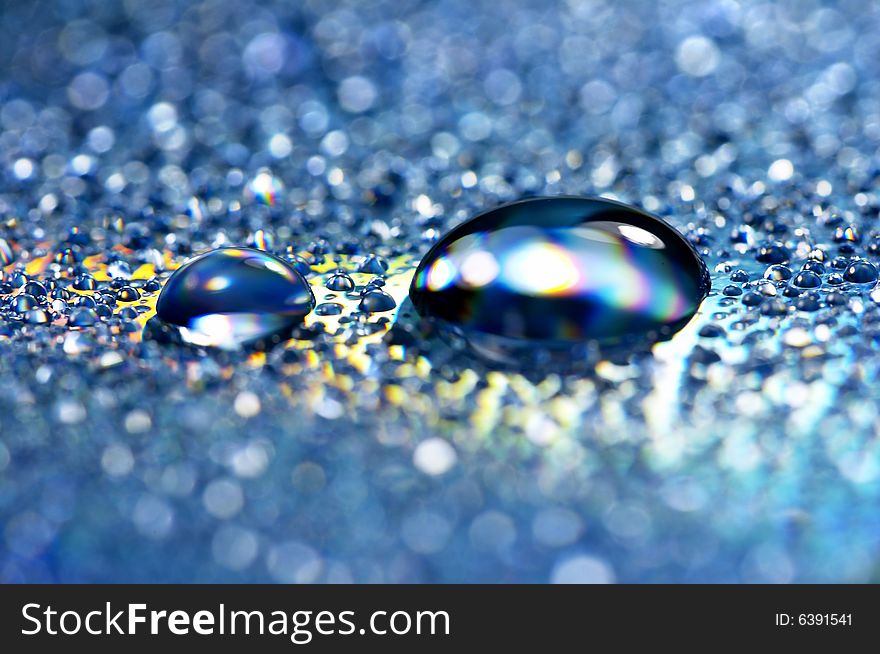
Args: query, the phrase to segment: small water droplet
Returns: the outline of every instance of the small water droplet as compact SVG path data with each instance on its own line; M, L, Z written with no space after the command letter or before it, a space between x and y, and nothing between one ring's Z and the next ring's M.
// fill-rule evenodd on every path
M372 313L393 310L396 306L396 302L392 296L378 288L372 287L368 291L363 294L358 308L361 311Z
M787 262L790 258L790 252L785 246L780 243L766 244L760 247L756 256L757 262L772 264L781 264Z
M25 315L26 322L33 324L44 324L51 321L51 315L45 309L39 308L35 308L28 311Z
M24 313L39 306L39 302L36 297L28 293L24 292L16 296L15 297L12 303L12 308L19 313Z
M90 275L83 274L77 277L73 283L73 288L77 290L95 290L97 287L97 281Z
M116 299L121 302L134 302L140 298L140 293L137 289L130 286L124 286L119 289L116 295Z
M792 271L788 266L777 264L768 267L764 274L765 279L773 281L784 281L790 279L792 276Z
M280 200L284 192L284 184L268 170L261 170L249 181L245 189L245 196L249 201L268 206L275 206Z
M333 291L346 292L351 291L356 287L352 277L343 271L338 271L329 277L326 283L326 288Z
M820 287L822 283L821 277L816 273L810 270L803 270L792 278L791 285L798 288L811 289Z
M844 280L855 283L869 283L878 280L878 271L875 265L867 261L856 261L851 263L846 269L843 276Z
M326 302L318 305L315 309L315 314L322 316L329 316L341 314L344 308L342 304L331 302Z
M363 259L357 266L357 271L372 274L384 274L387 270L389 266L387 262L383 258L373 254L370 254Z
M183 340L196 345L233 349L282 334L296 326L313 307L315 301L308 283L286 262L264 252L247 248L221 248L201 255L187 262L171 276L160 293L156 308L158 318L178 327Z
M743 291L740 287L733 285L725 286L722 292L725 296L733 297L742 295Z

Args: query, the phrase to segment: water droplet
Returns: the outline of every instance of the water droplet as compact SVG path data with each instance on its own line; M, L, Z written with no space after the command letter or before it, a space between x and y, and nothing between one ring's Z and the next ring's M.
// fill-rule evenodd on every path
M721 326L712 324L707 324L702 327L699 332L699 336L706 338L717 338L725 336L725 330Z
M140 293L137 289L130 286L124 286L119 289L116 295L116 299L121 302L134 302L140 298Z
M189 261L172 275L161 291L156 308L158 317L167 323L178 326L183 340L198 345L231 349L279 335L297 325L312 308L315 301L308 283L285 261L264 252L247 248L221 248L201 255Z
M338 271L329 277L326 283L326 288L333 291L346 292L351 291L356 287L352 277L343 271Z
M839 306L843 305L847 303L847 298L844 294L837 292L831 292L825 298L827 303L832 306Z
M39 282L35 281L30 281L23 287L23 292L31 295L37 298L45 298L47 294L45 286Z
M36 297L25 292L20 294L15 297L12 303L12 308L19 313L24 313L39 306L39 302Z
M725 286L722 292L725 296L730 296L730 297L742 295L743 291L740 287L733 285Z
M793 277L790 283L793 287L810 289L820 287L822 283L821 277L816 273L810 270L803 270Z
M92 276L84 274L77 277L73 283L73 288L77 290L95 290L97 287L97 282Z
M359 304L359 310L370 313L388 311L396 308L396 302L392 296L378 288L374 287L370 287L363 295Z
M99 318L93 308L82 306L74 309L71 313L69 320L69 325L76 327L87 327L95 324Z
M249 181L245 190L245 195L248 200L268 206L273 206L277 204L283 195L284 189L283 183L268 170L261 170Z
M388 268L388 263L381 257L371 254L370 254L359 263L357 267L358 272L361 272L373 274L384 274Z
M29 310L25 315L25 319L28 323L35 324L44 324L50 322L52 316L45 309L39 308Z
M843 276L846 281L857 283L868 283L876 281L878 277L878 271L875 265L867 261L856 261L846 268Z
M787 305L781 300L773 298L766 299L768 300L763 301L760 307L760 311L765 315L772 316L779 316L787 314L788 309Z
M252 235L250 239L251 244L257 249L266 251L270 251L274 249L274 238L271 233L263 229L257 229Z
M342 304L331 302L326 302L318 305L315 309L315 314L322 316L329 316L341 314L344 308Z
M756 256L756 260L761 263L778 264L787 262L790 258L790 253L786 247L780 243L771 243L760 247Z
M764 278L773 281L784 281L790 279L792 275L792 270L786 266L777 264L768 267L764 274Z
M669 338L692 318L710 288L708 270L691 245L667 223L637 209L605 199L575 198L536 198L509 204L484 213L456 227L430 250L418 267L409 293L415 307L423 316L435 318L469 340L489 335L510 341L499 345L524 345L524 340L554 347L589 341L611 344Z
M161 283L155 279L151 279L146 282L143 287L143 290L148 293L153 293L161 290Z
M121 260L117 260L110 263L107 269L107 273L111 278L116 279L129 280L132 276L131 266L126 262Z
M811 312L816 311L820 308L820 299L819 295L813 292L808 292L798 298L795 303L796 310Z

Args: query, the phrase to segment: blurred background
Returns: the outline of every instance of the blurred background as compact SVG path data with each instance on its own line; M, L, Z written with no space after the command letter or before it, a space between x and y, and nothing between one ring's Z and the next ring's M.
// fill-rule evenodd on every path
M0 320L0 580L5 582L216 581L340 582L878 581L877 331L873 285L837 282L850 256L876 260L880 32L877 3L858 1L482 1L34 1L0 2L0 261L5 271ZM115 268L121 279L144 264L157 270L212 246L249 243L317 259L335 253L416 259L451 226L488 207L527 195L607 195L663 215L695 244L713 271L713 293L693 329L648 359L598 365L590 376L533 378L443 359L428 348L400 363L380 347L356 362L334 359L333 349L281 347L263 357L178 350L143 341L117 309L76 332L61 324L27 324L12 303L20 283ZM809 260L824 264L815 298L783 295L786 280ZM783 263L790 268L768 278L765 269Z

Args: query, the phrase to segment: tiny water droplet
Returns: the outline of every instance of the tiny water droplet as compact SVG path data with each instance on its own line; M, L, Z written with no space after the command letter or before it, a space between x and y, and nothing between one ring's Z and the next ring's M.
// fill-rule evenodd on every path
M385 274L389 266L387 262L383 258L373 254L370 254L363 259L357 266L357 271L372 274Z
M280 200L284 192L284 184L268 170L261 170L249 181L245 189L245 196L249 201L268 206L275 206Z
M725 296L733 297L742 295L743 292L741 288L735 285L729 285L725 286L722 292Z
M322 316L329 316L341 314L344 308L342 304L331 302L326 302L318 305L315 309L315 314Z
M329 277L326 283L326 288L333 291L346 292L351 291L356 287L352 277L343 271L338 271Z
M95 290L97 287L97 282L92 276L83 274L79 276L74 280L73 284L73 288L77 290Z
M197 345L233 349L281 334L299 324L314 305L315 301L309 285L297 271L286 262L265 252L248 248L221 248L201 255L187 262L171 276L161 291L156 306L157 316L165 322L177 326L184 341Z
M136 288L129 286L124 286L119 289L116 295L116 299L121 302L134 302L140 298L140 292Z
M388 311L392 310L396 307L396 303L393 297L389 294L376 287L370 287L362 296L359 305L359 310L370 313Z

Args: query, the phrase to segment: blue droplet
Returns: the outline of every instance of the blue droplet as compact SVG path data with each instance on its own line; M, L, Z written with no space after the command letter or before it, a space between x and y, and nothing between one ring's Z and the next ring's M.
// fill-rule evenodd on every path
M396 303L393 297L389 294L377 287L368 287L368 290L362 296L358 308L362 311L370 313L388 311L392 310L396 307Z
M418 266L409 294L419 314L439 321L465 337L487 335L513 340L512 345L540 342L552 347L591 341L610 344L661 340L674 334L692 318L710 288L708 270L692 246L674 229L659 218L609 199L567 198L533 198L496 208L461 224L435 244Z
M810 270L803 270L792 278L790 284L795 287L807 289L818 288L821 286L822 282L821 277L816 273Z
M318 305L315 309L315 314L321 316L327 316L340 315L345 307L341 304L333 302L326 302Z
M22 293L14 297L12 304L12 306L15 311L22 314L39 306L39 300L33 295L26 293Z
M389 266L387 262L383 258L376 255L371 254L367 256L358 264L357 269L360 272L375 274L385 274Z
M790 279L792 276L792 270L786 266L777 264L768 267L764 274L764 278L773 281L784 281Z
M315 301L309 285L297 271L284 261L263 251L247 248L221 248L201 255L187 262L172 275L161 291L156 306L157 315L162 321L178 327L183 340L198 345L232 349L280 335L296 326L313 307Z
M326 284L327 289L340 292L346 292L354 290L355 284L350 275L343 271L337 271L328 278Z
M724 287L722 293L726 296L733 297L742 295L743 292L741 288L735 285L728 285Z
M760 247L756 255L756 260L759 262L773 264L779 264L787 262L790 258L790 253L788 249L780 243L769 243Z
M869 283L878 280L878 271L875 265L867 261L856 261L851 263L846 269L843 276L846 281L857 283Z

